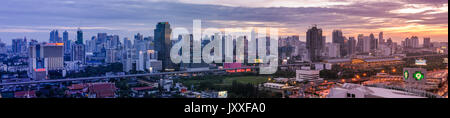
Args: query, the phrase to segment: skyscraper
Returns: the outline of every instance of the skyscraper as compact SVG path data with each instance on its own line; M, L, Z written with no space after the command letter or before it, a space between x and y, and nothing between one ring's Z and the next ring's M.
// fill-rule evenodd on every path
M171 62L170 57L170 50L172 46L171 36L172 30L170 27L170 24L167 22L160 22L156 25L156 29L154 31L155 48L158 52L158 59L162 61L163 66L162 70L165 71L174 71L176 68L176 66Z
M65 69L64 68L63 50L64 46L64 45L60 43L49 43L45 44L41 44L31 45L29 49L30 53L29 54L29 73L32 78L38 80L42 79L46 79L47 75L51 74L49 73L55 74L55 72L61 74L61 70Z
M63 34L63 42L65 42L69 40L69 35L67 31L64 31Z
M369 52L373 49L370 48L374 45L372 45L373 39L372 41L371 37L365 36L363 37L362 38L362 44L363 44L362 48L362 52L365 53L371 53Z
M428 48L432 47L431 42L431 38L427 37L425 38L424 39L423 46L424 48Z
M53 30L50 32L50 36L49 43L63 43L63 42L60 36L59 35L58 30Z
M348 48L347 46L348 50L348 55L352 55L355 54L356 48L356 41L355 37L349 37L348 44Z
M334 30L332 33L332 43L336 43L341 44L343 41L343 35L341 30Z
M340 30L334 30L332 34L332 43L339 44L340 49L339 47L340 52L339 50L340 57L342 57L346 56L348 52L347 44L348 40L347 42L346 39L343 35L342 31Z
M411 40L412 46L414 48L419 48L420 47L419 44L419 38L416 36L412 36L410 40Z
M357 40L356 51L360 52L363 52L363 39L364 35L363 34L359 34L357 38L358 42Z
M82 63L83 65L86 61L85 57L86 51L86 49L84 44L80 44L76 43L77 44L73 44L72 47L72 61L78 61Z
M317 28L317 26L316 25L309 29L308 30L306 34L306 38L307 42L306 43L306 47L308 50L309 57L311 62L316 62L320 61L320 58L322 50L324 46L323 42L322 29Z
M81 29L79 28L78 27L77 34L77 39L75 43L78 44L83 44L83 33Z
M7 53L6 44L1 41L1 38L0 41L0 54L6 54Z
M26 38L22 39L18 38L19 39L13 39L12 42L12 52L15 54L21 54L26 52L27 50L27 43Z
M69 37L69 33L66 31L63 32L63 36L64 50L64 54L70 54L70 50L71 52L70 47L71 49L70 45L69 40L70 42Z
M412 48L412 41L407 37L404 42L404 47L407 48Z
M370 50L376 50L378 47L378 39L376 39L373 33L371 33L369 39L370 37Z

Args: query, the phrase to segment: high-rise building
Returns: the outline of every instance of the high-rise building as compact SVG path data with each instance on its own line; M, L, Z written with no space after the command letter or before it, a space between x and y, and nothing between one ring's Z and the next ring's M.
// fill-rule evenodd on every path
M62 39L59 35L58 30L53 30L50 32L50 36L49 43L63 43Z
M412 42L409 38L408 36L404 41L404 45L402 45L406 48L412 48Z
M29 54L29 76L36 80L47 79L47 78L49 74L50 73L54 74L55 72L60 73L64 68L64 61L63 57L64 49L64 44L60 43L48 43L46 44L41 44L31 45L29 49L30 53Z
M370 53L371 49L372 44L371 46L371 44L373 40L369 37L368 36L364 36L363 38L362 36L362 52L365 53Z
M107 33L98 33L97 36L96 44L99 45L106 43L107 37Z
M307 42L306 47L308 50L309 58L311 62L316 62L320 61L321 54L323 47L324 49L323 39L324 41L322 34L322 29L317 28L317 26L313 26L312 28L308 29L308 31L306 33L306 38Z
M65 61L66 59L66 58L70 58L71 48L71 43L69 39L69 34L66 30L65 32L64 30L63 35L64 51ZM69 60L71 59L67 59Z
M332 33L332 43L336 43L340 44L343 43L343 35L341 30L334 30Z
M77 39L75 43L78 44L83 44L83 31L79 28L78 27L77 34Z
M84 44L76 44L78 43L72 45L72 61L78 61L84 64L86 61L86 56L85 58L86 53L86 49Z
M383 34L383 32L380 32L379 35L378 40L379 38L379 44L385 44L385 40Z
M167 22L160 22L156 25L156 29L154 31L154 39L156 43L155 42L155 47L158 52L158 59L162 61L163 66L162 70L165 71L174 71L176 68L175 64L173 64L170 58L170 50L172 46L171 36L172 30L170 27L170 24Z
M340 47L341 47L339 43L331 43L328 47L327 45L328 51L328 57L333 58L337 58L341 56L340 51Z
M22 54L27 52L27 42L26 38L23 39L19 38L17 39L13 39L12 42L12 53L17 54Z
M419 38L416 36L412 36L410 40L411 40L412 47L415 48L419 48L420 47L419 44Z
M370 50L376 50L378 47L378 38L377 40L372 32L370 35Z
M332 43L334 43L339 44L340 48L339 51L340 49L339 53L340 51L340 56L338 57L343 57L347 55L348 54L348 50L347 45L348 41L346 41L346 39L343 35L342 31L340 30L334 30L332 34Z
M423 46L424 48L428 48L432 47L431 40L431 38L427 37L425 39L424 37Z
M356 41L355 37L349 37L348 44L348 55L352 55L356 53Z
M0 41L0 54L6 54L7 53L6 44L1 41L1 38Z
M389 38L386 42L387 45L389 46L393 46L393 42L391 38Z
M357 44L356 47L357 52L363 52L363 39L364 35L363 34L359 34L357 38L358 38Z

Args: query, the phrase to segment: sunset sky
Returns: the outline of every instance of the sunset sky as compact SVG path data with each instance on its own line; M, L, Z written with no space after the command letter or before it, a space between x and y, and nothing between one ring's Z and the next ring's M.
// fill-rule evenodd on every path
M27 37L41 41L48 41L51 29L58 29L61 33L65 30L69 31L71 40L76 39L75 32L78 27L82 28L85 33L84 38L88 39L100 32L119 35L123 37L131 37L138 32L148 36L153 35L153 30L157 22L168 21L173 27L181 27L192 28L192 19L201 19L204 27L229 28L269 27L280 28L281 35L300 35L300 39L304 40L305 33L309 26L316 24L323 29L328 41L331 41L331 31L340 28L347 37L373 33L378 37L379 32L384 32L386 38L392 37L394 41L398 42L414 35L419 36L421 40L425 37L431 37L432 41L448 41L448 0L2 0L0 7L0 39L8 44L12 43L10 39Z

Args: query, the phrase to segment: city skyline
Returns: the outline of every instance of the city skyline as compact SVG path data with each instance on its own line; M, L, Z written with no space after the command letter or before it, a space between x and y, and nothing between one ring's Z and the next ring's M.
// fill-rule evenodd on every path
M232 1L221 1L213 0L205 1L183 0L170 0L164 2L160 0L133 1L119 0L111 1L99 0L95 2L89 1L57 1L53 0L43 1L37 7L34 1L25 0L21 1L14 1L6 0L1 6L6 5L15 7L0 7L0 15L0 39L9 45L11 39L26 37L30 39L36 39L41 42L49 40L49 32L55 28L61 32L67 30L69 34L69 40L76 41L76 32L80 26L83 31L85 40L101 32L118 35L122 37L133 37L134 34L141 33L145 36L152 36L154 27L157 22L166 21L172 23L172 28L179 27L192 28L192 19L200 19L204 22L202 27L233 28L266 27L280 28L280 35L299 35L301 41L306 41L305 34L306 30L315 23L322 29L327 38L327 42L331 42L332 30L341 29L345 37L355 37L359 34L368 35L372 33L384 32L384 39L392 38L396 42L403 41L406 37L418 36L422 43L423 37L430 37L433 41L448 42L448 0L431 0L427 1L415 0L405 0L393 2L384 0L358 2L353 0L325 0L315 1L307 0L298 2L293 0L274 1L270 0Z

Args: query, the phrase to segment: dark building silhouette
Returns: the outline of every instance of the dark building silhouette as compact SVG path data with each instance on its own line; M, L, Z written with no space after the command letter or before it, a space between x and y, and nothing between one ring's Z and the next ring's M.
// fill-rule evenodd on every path
M81 29L78 29L77 32L77 37L76 44L83 44L83 33Z

